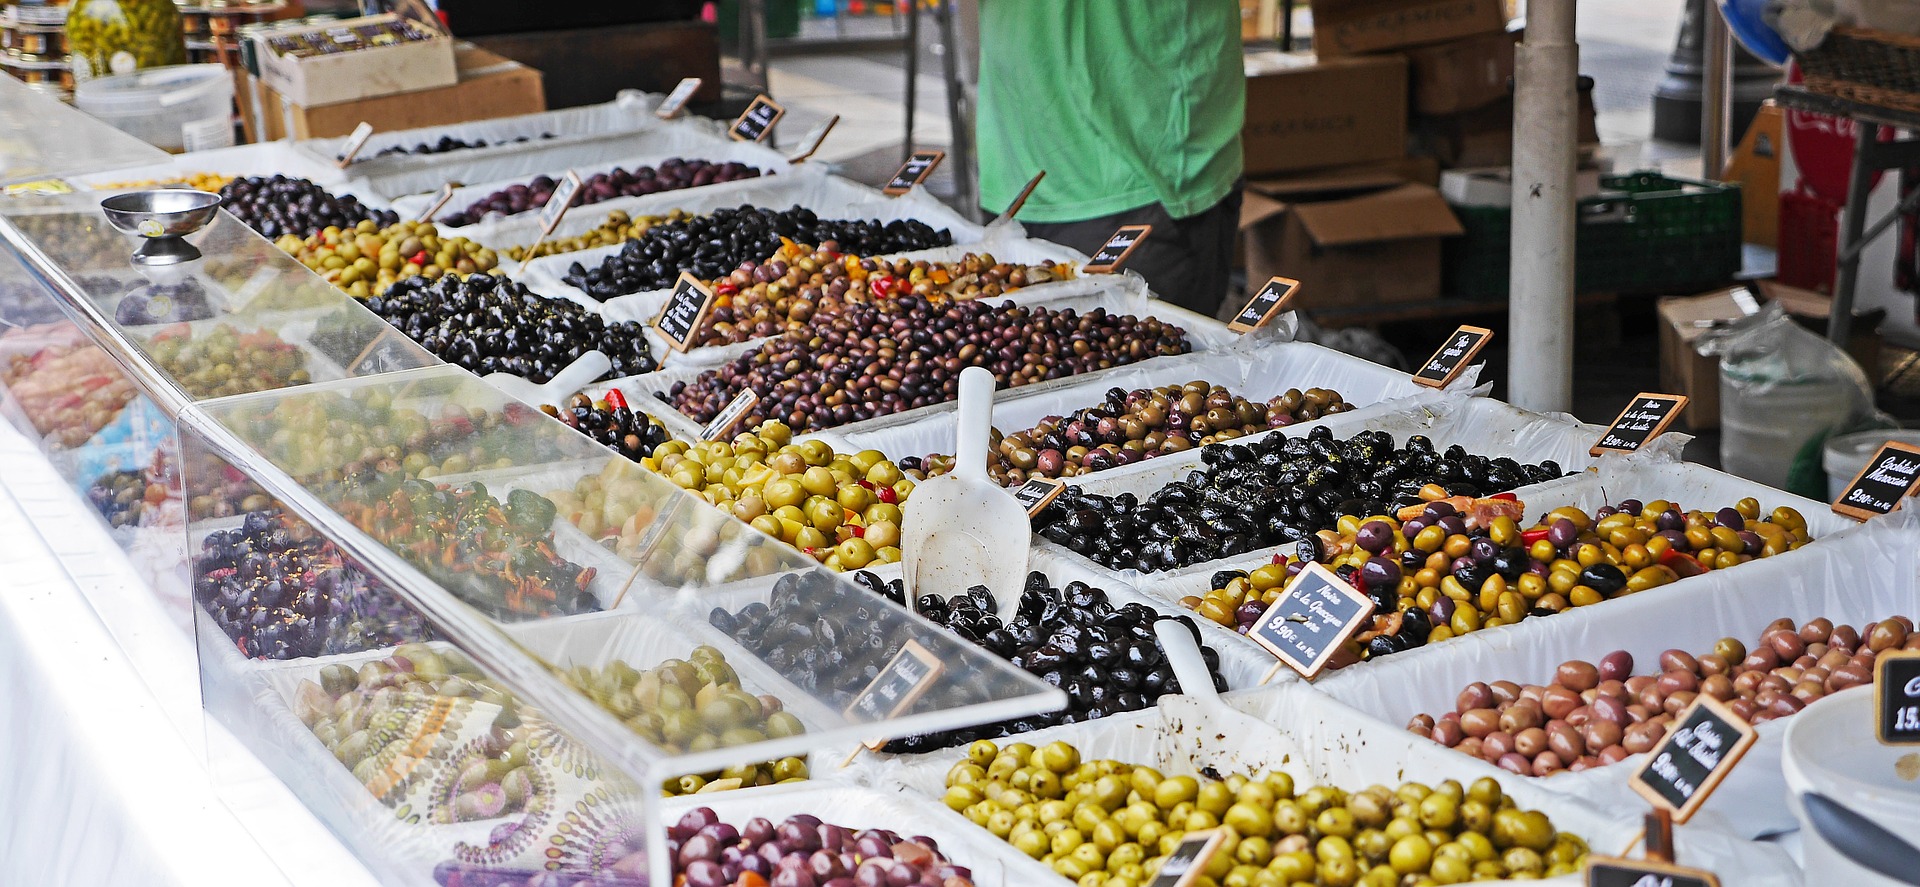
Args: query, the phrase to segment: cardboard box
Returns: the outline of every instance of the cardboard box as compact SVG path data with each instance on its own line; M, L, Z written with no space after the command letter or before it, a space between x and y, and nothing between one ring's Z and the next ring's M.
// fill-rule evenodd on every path
M1440 298L1440 239L1462 233L1462 229L1436 188L1405 182L1381 187L1327 190L1325 180L1304 178L1289 182L1271 181L1249 186L1243 202L1240 226L1249 280L1283 276L1301 280L1302 288L1293 305L1304 308L1355 306L1428 300Z
M1659 332L1660 363L1659 374L1661 392L1686 395L1691 401L1678 419L1692 432L1712 429L1720 426L1718 357L1701 355L1694 350L1694 343L1718 322L1726 322L1746 315L1734 297L1734 289L1728 289L1697 296L1661 298L1657 307L1661 322Z
M1512 164L1514 103L1510 96L1481 108L1454 115L1414 115L1413 136L1417 151L1435 158L1443 169L1506 166ZM1584 149L1598 146L1597 116L1589 88L1580 90L1576 133L1578 144Z
M1482 107L1509 96L1514 69L1515 46L1521 34L1516 32L1472 36L1451 42L1407 50L1411 76L1410 103L1416 113L1440 115L1459 113Z
M310 108L393 94L446 87L457 83L457 74L452 38L441 32L430 31L391 13L323 23L308 27L276 27L253 36L260 80L293 103ZM363 48L317 54L299 54L291 44L300 41L306 35L334 44L346 43ZM377 44L359 32L397 26L408 28L422 38Z
M1406 153L1407 66L1404 57L1376 56L1316 61L1309 55L1272 52L1247 55L1247 96L1243 140L1246 173L1250 176L1400 158Z
M1311 0L1315 50L1323 58L1433 44L1476 35L1504 31L1508 20L1503 0Z
M453 86L309 108L289 101L251 77L239 96L249 134L257 141L347 136L362 120L372 124L377 131L392 131L547 111L541 72L477 48L463 47L455 51L459 81ZM263 119L255 119L251 95L258 90Z

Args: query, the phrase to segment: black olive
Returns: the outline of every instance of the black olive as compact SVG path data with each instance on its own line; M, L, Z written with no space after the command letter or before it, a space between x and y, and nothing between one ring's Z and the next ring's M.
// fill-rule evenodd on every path
M1604 595L1611 595L1625 587L1627 578L1620 569L1610 564L1597 563L1583 570L1579 576L1579 584L1585 585Z

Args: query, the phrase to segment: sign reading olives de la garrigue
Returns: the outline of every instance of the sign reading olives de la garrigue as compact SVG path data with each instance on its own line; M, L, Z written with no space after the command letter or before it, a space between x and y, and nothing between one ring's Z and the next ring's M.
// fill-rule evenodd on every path
M682 113L686 104L702 84L702 78L690 77L683 79L663 100L655 110L655 115L661 119L672 119Z
M757 142L762 141L785 112L784 108L764 94L759 94L729 128L729 134L734 140Z
M683 352L689 347L696 332L710 310L715 298L714 293L690 273L682 272L677 280L668 301L654 321L654 326L675 350Z
M1589 451L1590 455L1597 456L1607 452L1634 452L1665 431L1689 401L1686 396L1641 392L1632 400Z
M1889 513L1897 508L1903 499L1914 493L1916 485L1920 485L1920 449L1889 440L1874 456L1833 503L1832 511L1860 520L1864 520Z
M1876 661L1874 686L1876 694L1876 735L1881 744L1892 745L1920 744L1920 652L1882 653Z
M1631 787L1653 805L1671 810L1674 824L1682 824L1706 802L1707 798L1757 739L1754 728L1717 699L1703 693L1681 715L1674 728L1649 753L1646 760L1630 779Z
M1299 281L1277 276L1270 279L1248 302L1229 325L1230 329L1243 333L1263 326L1287 304L1298 292L1300 286Z
M1706 871L1673 865L1652 860L1635 860L1607 857L1589 856L1586 877L1587 887L1721 887L1716 875Z
M1206 870L1212 858L1223 844L1227 836L1223 829L1215 829L1187 833L1163 862L1147 887L1187 887L1195 882Z
M844 711L848 720L869 723L890 719L904 712L927 691L945 670L944 663L933 653L918 642L908 641L902 649L852 701ZM885 745L883 740L866 743L868 748L877 749Z
M1288 585L1284 592L1249 630L1248 637L1307 678L1312 679L1338 651L1341 646L1370 618L1375 608L1374 602L1331 570L1317 563L1309 563Z
M944 158L944 151L930 150L914 152L882 189L884 193L895 196L906 193L914 187L923 184Z
M1120 227L1093 255L1082 270L1086 273L1114 273L1151 233L1152 225L1128 225Z
M1415 383L1436 388L1443 388L1457 377L1488 342L1493 334L1490 329L1462 324L1439 349L1413 374L1412 379Z
M1034 477L1014 490L1014 496L1031 517L1038 514L1064 490L1065 484L1060 480L1043 477Z

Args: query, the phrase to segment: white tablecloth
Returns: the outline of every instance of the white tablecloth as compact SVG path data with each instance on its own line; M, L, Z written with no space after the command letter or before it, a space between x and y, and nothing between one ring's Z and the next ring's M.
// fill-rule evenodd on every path
M372 885L376 881L343 845L224 730L199 715L194 651L189 638L168 620L101 525L26 439L0 423L0 878L0 884L42 887L113 885L208 887L215 885ZM109 615L112 631L95 613L96 606Z

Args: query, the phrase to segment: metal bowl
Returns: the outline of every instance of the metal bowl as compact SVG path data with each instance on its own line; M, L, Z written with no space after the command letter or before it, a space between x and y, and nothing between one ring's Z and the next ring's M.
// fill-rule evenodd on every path
M154 189L123 193L101 200L101 206L109 222L118 230L124 233L150 238L183 236L199 231L211 221L222 200L218 194L188 189Z

